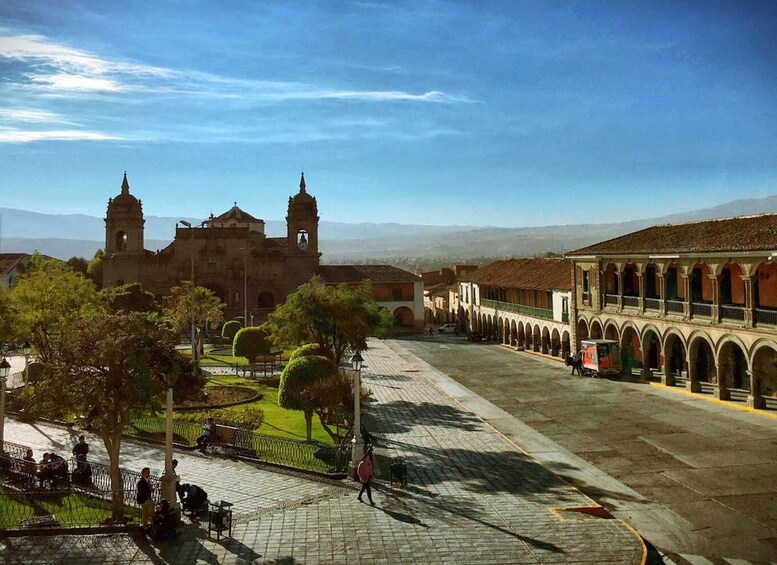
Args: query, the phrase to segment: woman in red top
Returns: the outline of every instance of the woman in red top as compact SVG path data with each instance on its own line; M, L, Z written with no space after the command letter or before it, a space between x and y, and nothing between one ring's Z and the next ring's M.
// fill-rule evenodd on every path
M373 473L372 464L370 460L370 454L369 451L364 454L362 459L357 468L357 474L362 486L358 496L359 502L364 502L362 498L363 493L366 491L370 504L374 506L375 504L372 499L371 492L371 484L373 477Z

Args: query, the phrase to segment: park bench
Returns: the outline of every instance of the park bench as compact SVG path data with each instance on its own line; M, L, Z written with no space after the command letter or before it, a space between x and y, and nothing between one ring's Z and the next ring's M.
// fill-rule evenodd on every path
M54 515L44 515L22 520L20 524L22 528L32 528L55 527L59 527L60 524Z

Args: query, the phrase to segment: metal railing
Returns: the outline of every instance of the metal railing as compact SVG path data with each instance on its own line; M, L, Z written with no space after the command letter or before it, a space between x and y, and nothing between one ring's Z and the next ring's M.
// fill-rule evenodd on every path
M773 310L768 310L757 308L755 310L755 320L756 324L777 325L777 311Z
M166 427L166 422L164 418L153 416L143 416L141 417L133 417L131 423L125 430L125 435L162 441L165 439ZM202 434L202 425L197 423L173 419L173 441L176 443L192 446L196 444L196 438Z
M486 299L481 299L480 304L485 307L491 308L500 311L504 311L513 313L522 314L534 317L548 319L553 319L553 310L520 304L499 301Z
M566 324L569 323L569 313L568 311L566 312L562 312L562 323Z
M622 298L622 303L624 307L632 307L636 308L639 304L639 297L635 296L630 296L624 295Z
M694 317L711 317L712 313L712 304L707 303L691 302L691 315Z
M648 310L656 310L656 311L660 310L660 300L655 298L644 298L645 309Z
M684 313L684 302L676 300L666 300L665 303L667 312L676 313L680 313L680 314Z
M720 306L721 317L727 320L731 320L744 321L745 317L745 310L744 306L738 305L729 304L725 304Z
M618 295L610 294L604 294L603 297L603 301L605 305L610 305L617 306L618 304Z
M7 441L3 441L3 450L6 456L11 458L15 458L22 459L30 448L27 446Z

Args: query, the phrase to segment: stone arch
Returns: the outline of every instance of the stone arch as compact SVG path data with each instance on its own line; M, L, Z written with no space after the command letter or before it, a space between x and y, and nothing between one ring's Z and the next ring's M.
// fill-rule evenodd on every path
M510 322L510 327L509 344L514 347L518 345L518 334L516 322L513 318Z
M540 352L542 345L542 338L541 329L539 323L533 327L533 340L532 338L533 351Z
M676 378L682 378L684 371L687 376L687 348L684 340L681 334L676 330L672 328L665 333L664 338L664 382L668 384L674 384Z
M541 351L543 354L547 354L551 351L550 337L550 333L549 329L546 325L542 330L542 338L541 336L542 341Z
M575 352L577 352L581 349L581 341L589 339L589 327L587 322L584 318L580 318L577 323L576 330L576 335Z
M716 372L715 348L712 341L706 333L700 332L693 332L688 340L689 378L688 386L692 392L699 392L701 388L700 382L709 382L713 383L717 381Z
M570 335L568 331L564 330L561 339L561 355L563 359L565 359L572 354L570 340Z
M590 339L602 339L603 335L603 331L602 326L599 320L595 319L591 321L590 328Z
M756 343L753 349L751 364L755 386L753 392L757 395L765 397L777 398L777 344L771 340L765 339Z
M128 239L128 234L124 231L118 231L115 236L115 249L118 251L125 251L127 248L129 237Z
M720 388L746 390L750 390L750 380L749 376L750 366L746 348L739 338L728 333L718 344L718 349L716 356L718 371L717 380Z
M604 295L617 296L619 293L618 279L617 275L618 269L614 263L608 263L605 267L602 276L602 292Z
M529 322L525 322L525 348L528 350L533 348L533 330L532 326Z
M619 333L617 325L613 320L607 320L604 325L604 335L605 339L610 339L615 341L619 341Z
M661 342L660 333L653 325L648 325L643 328L640 340L642 353L643 374L643 378L651 378L654 372L660 371L662 365L661 354Z
M553 330L551 333L551 345L550 352L551 356L556 357L564 357L561 350L561 343L560 334L558 328L553 328Z
M518 347L525 347L525 336L524 325L520 320L517 324L517 343Z
M497 343L505 343L505 320L503 317L499 317L497 321Z
M641 343L638 330L631 322L627 322L622 326L620 334L620 338L621 360L623 373L629 375L633 368L643 368Z
M413 311L409 307L405 306L400 306L393 311L394 321L395 319L395 325L402 327L413 327L414 318Z

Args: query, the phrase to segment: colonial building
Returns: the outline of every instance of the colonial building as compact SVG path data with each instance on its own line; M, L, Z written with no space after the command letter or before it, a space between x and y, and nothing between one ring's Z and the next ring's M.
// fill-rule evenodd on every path
M708 391L725 400L737 395L755 408L765 407L765 398L777 394L777 262L777 213L670 225L658 225L566 254L573 262L574 291L572 305L574 342L589 338L608 338L620 341L624 362L641 368L645 379L657 375L667 385L681 384L694 392Z
M13 288L21 275L25 272L27 265L30 263L31 255L24 253L0 253L0 286L9 289Z
M417 329L423 326L424 313L423 308L423 281L420 277L404 270L388 265L321 265L318 270L319 276L328 284L336 285L341 284L358 285L365 281L370 280L372 284L373 294L378 303L392 313L398 326Z
M307 192L304 173L301 177L298 193L289 198L286 237L266 237L264 220L255 218L235 205L220 216L212 215L200 225L176 224L174 240L164 249L155 252L144 249L144 220L141 201L130 193L130 188L125 172L120 194L108 201L103 279L104 288L139 281L149 291L157 295L165 295L183 280L194 280L196 285L210 288L227 306L225 312L228 318L242 316L245 310L249 320L260 321L289 294L316 274L323 274L326 281L331 283L350 282L330 275L343 265L330 272L321 266L318 235L319 219L316 199ZM422 290L414 291L415 275L387 266L350 266L350 274L360 282L369 276L357 277L356 273L389 277L398 281L374 280L376 298L392 307L394 315L413 326L416 311L415 302L422 303L418 320L423 321ZM405 274L399 298L395 298L394 289L386 290L385 285L398 283L400 276L393 271ZM409 304L410 314L401 309Z
M459 308L452 306L457 302L456 298L459 286L458 281L468 274L477 270L478 265L464 265L460 264L450 268L443 268L437 271L428 271L421 274L424 286L424 302L425 322L439 324L457 321L456 314Z
M500 260L492 263L465 277L459 286L459 318L470 331L478 331L493 340L516 347L539 352L564 359L570 353L571 333L569 322L569 309L572 285L570 261L565 259L546 258Z

